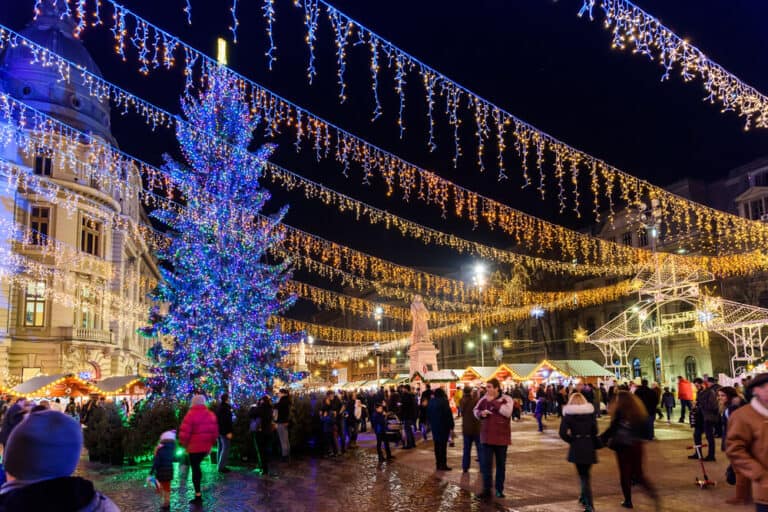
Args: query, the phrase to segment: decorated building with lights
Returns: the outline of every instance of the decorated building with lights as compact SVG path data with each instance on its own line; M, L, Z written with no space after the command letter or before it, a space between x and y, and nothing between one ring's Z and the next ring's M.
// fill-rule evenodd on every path
M7 48L0 56L0 90L21 101L85 133L78 151L61 151L54 137L45 137L33 130L25 135L39 138L34 151L29 151L29 145L6 144L0 154L0 171L8 185L1 191L0 220L2 264L0 279L0 373L8 385L39 375L71 373L89 380L142 373L150 340L137 335L136 329L145 324L149 308L147 293L158 282L159 270L139 230L130 228L148 221L139 200L141 179L136 169L127 163L120 171L124 180L136 193L117 193L95 178L86 181L76 176L72 169L100 165L90 151L90 137L115 143L110 128L109 102L96 100L78 80L62 81L56 69L41 67L27 47L20 46ZM56 4L45 3L41 14L22 33L25 37L68 58L99 77L101 72L81 42L73 37L74 22L57 11ZM10 136L12 128L5 126L3 136Z

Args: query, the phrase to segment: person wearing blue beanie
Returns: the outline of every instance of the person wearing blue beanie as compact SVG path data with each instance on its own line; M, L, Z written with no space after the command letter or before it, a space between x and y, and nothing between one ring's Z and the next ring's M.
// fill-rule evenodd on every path
M13 430L7 441L3 460L8 480L0 489L0 512L23 510L42 512L119 512L119 508L108 498L95 490L92 482L82 478L72 476L78 464L83 443L82 431L79 423L63 413L53 410L43 410L29 413Z

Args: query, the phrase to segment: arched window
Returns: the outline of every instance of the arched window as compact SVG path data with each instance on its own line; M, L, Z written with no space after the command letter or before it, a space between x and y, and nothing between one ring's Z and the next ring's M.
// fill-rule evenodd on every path
M632 366L633 378L637 377L641 377L642 373L641 363L639 358L634 358L632 362Z
M768 290L764 290L759 294L758 299L758 306L764 308L768 308Z
M617 359L613 361L615 371L615 375L617 379L618 379L622 378L620 364L621 364L619 360Z
M687 380L692 381L697 377L697 364L696 359L692 356L687 356L684 361L685 374Z

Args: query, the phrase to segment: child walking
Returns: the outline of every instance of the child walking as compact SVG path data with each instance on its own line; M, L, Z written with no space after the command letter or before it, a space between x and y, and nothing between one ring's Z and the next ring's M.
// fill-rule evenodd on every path
M150 476L154 476L157 483L157 489L163 500L161 511L170 511L170 487L174 472L173 467L173 462L176 444L176 434L174 430L163 432L160 437L159 443L155 449L153 464L150 472Z

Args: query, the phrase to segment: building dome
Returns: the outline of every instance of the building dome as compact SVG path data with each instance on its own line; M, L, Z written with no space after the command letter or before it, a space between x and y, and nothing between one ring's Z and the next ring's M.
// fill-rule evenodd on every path
M7 48L0 56L0 89L34 108L44 112L79 130L91 133L114 143L110 128L110 110L108 101L101 102L94 98L82 84L78 72L73 72L69 83L62 81L56 69L52 67L45 68L38 64L33 64L32 51L21 45ZM38 17L20 33L25 37L73 62L98 76L102 76L100 70L81 41L73 36L74 22L64 13L65 1L43 0Z

